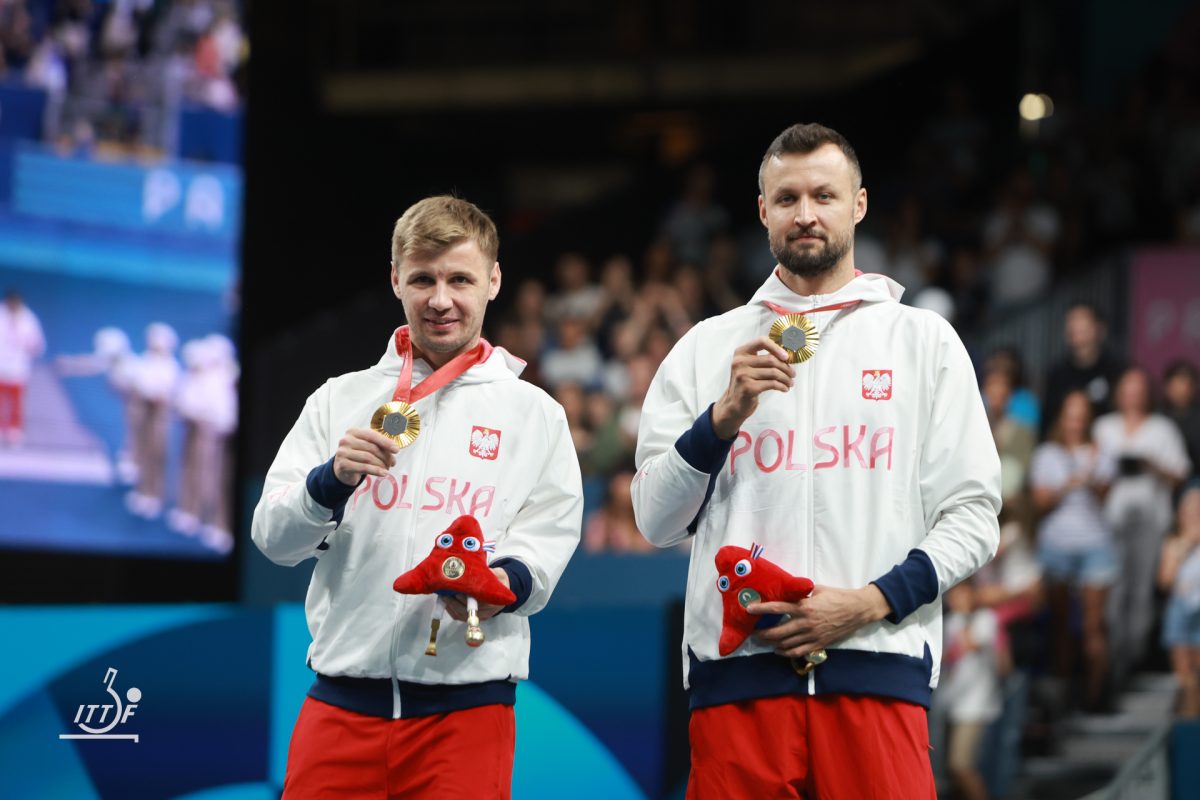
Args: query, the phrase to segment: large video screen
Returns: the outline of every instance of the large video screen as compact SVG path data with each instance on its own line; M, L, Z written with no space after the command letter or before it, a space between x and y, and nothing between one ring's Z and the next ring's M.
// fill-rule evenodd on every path
M96 149L65 148L52 142L0 137L0 357L0 548L195 559L225 559L231 550L232 444L237 425L238 352L236 344L242 180L239 164L123 153L113 158ZM221 115L226 124L240 125L235 116Z

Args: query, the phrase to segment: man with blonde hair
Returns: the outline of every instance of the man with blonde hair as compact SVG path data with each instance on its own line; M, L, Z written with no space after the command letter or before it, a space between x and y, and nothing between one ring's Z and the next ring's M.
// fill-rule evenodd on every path
M392 242L391 284L409 323L395 331L376 366L332 379L311 395L270 470L253 522L253 540L272 561L288 566L317 557L305 607L312 640L307 663L318 673L297 721L290 747L283 797L428 798L509 798L513 758L515 684L528 676L529 616L544 607L579 540L582 506L580 471L563 409L543 391L517 378L525 363L480 337L485 310L501 286L496 227L473 203L442 195L417 202L396 222ZM464 640L467 606L461 596L401 595L392 590L393 579L417 565L455 519L468 513L480 523L494 575L517 596L511 606L478 605L486 642L475 649ZM436 658L426 654L431 614L441 601L453 620L441 626Z

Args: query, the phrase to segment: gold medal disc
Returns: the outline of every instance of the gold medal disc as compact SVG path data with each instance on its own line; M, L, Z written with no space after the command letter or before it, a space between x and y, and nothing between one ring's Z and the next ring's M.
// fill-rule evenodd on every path
M814 356L819 342L819 334L813 324L806 316L799 314L787 314L776 319L772 324L769 334L770 339L781 346L788 354L790 364L803 363Z
M380 406L375 412L371 421L371 428L393 440L401 448L409 446L418 438L420 431L420 416L414 407L402 401L393 401Z

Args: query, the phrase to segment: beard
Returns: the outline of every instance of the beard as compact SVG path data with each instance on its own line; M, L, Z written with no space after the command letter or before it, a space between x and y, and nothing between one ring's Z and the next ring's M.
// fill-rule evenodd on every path
M852 235L841 238L831 238L816 231L792 231L783 237L769 236L769 243L772 254L777 260L779 264L793 274L806 279L814 278L832 271L838 263L850 250L852 243ZM816 236L822 239L820 246L810 246L800 250L792 249L792 242L802 236Z

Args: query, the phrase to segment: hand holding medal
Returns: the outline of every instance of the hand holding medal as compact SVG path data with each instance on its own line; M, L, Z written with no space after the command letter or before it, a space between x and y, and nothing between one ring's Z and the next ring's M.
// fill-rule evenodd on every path
M757 409L760 394L769 390L787 392L794 385L795 369L790 365L788 351L764 335L735 349L730 369L730 380L726 390L713 406L711 422L718 437L728 440L734 438L741 426Z

